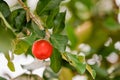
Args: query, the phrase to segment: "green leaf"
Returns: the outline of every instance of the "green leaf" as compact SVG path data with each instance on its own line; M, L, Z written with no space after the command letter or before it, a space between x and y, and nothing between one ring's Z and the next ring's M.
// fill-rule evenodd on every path
M65 56L67 61L73 66L74 66L79 73L82 74L85 72L86 68L85 57L83 56L79 56L69 53L64 53Z
M96 76L96 74L95 70L93 70L87 63L86 68L93 78L94 80Z
M7 65L10 70L14 72L15 70L13 62L11 60L11 56L10 58L9 52L5 52L7 53L4 53L4 55L8 62Z
M15 44L15 46L14 53L18 55L19 55L26 52L28 49L30 45L25 41L23 40L19 40L15 41L16 46Z
M119 51L115 49L114 44L110 44L112 45L106 46L108 47L104 46L100 49L98 53L104 57L105 58L110 54L112 53L110 52L117 52Z
M19 12L18 10L18 13L15 19L15 25L17 29L18 27L18 29L22 27L23 25L24 23L25 25L26 17L26 11L22 9L21 8Z
M30 46L27 50L25 54L27 56L28 55L32 55L30 56L34 57L32 53L32 46Z
M8 66L10 70L14 72L15 70L13 62L9 61L8 62L7 66Z
M59 50L57 51L64 52L65 51L68 40L67 36L63 35L56 34L52 34L50 38L50 40L53 46L57 49Z
M30 45L32 45L35 40L37 36L36 33L32 32L34 33L31 33L31 35L24 38L24 42L25 41Z
M62 67L59 73L59 80L73 80L74 73L71 69L66 67Z
M109 74L108 73L106 69L101 68L98 66L96 65L91 66L93 67L93 68L96 72L96 74L100 76L106 78L104 77L108 77Z
M8 62L7 65L10 70L14 72L15 70L13 62L12 63L11 58L8 52L4 53L4 55Z
M14 32L12 27L11 27L7 21L4 17L2 13L0 11L0 23L3 23L1 25L2 27L10 29L12 32L13 33ZM14 35L15 35L15 34L14 33Z
M29 47L25 53L25 55L29 55L28 54L33 56L32 53L32 47L33 43L35 40L37 36L36 33L32 32L30 36L25 37L23 40L30 45L29 46Z
M16 36L13 31L11 27L7 22L3 15L2 14L1 12L0 14L0 52L6 53L7 52L10 50L11 50L12 46L12 38L13 40Z
M59 11L59 8L55 8L57 9L54 9L50 11L50 15L48 17L46 23L48 29L49 27L49 29L53 27L54 25L54 20Z
M65 16L66 12L62 12L60 13L56 16L56 17L54 21L54 24L53 33L58 33L62 32L65 27Z
M54 48L52 55L50 58L50 63L51 61L50 67L51 67L53 71L57 73L61 68L62 62L62 57L60 53L57 49Z
M45 31L46 30L40 30L38 26L38 25L33 22L32 21L32 25L31 25L34 30L34 31L37 35L39 38L44 38L46 34Z
M1 26L2 23L0 21L0 52L6 53L7 51L11 50L12 46L12 39L15 39L13 37L14 35L9 29L5 30L6 29ZM9 31L10 31L10 32L9 33Z
M74 31L73 27L69 26L66 27L67 35L71 43L71 47L73 48L76 47L77 43L78 42L76 37Z
M37 3L36 11L38 15L41 15L47 12L49 12L49 11L54 9L57 8L62 0L39 0L38 5Z
M11 12L10 13L10 9L8 5L5 1L1 0L3 1L0 1L0 12L2 12L2 14L3 14L5 18L9 16Z
M4 78L0 76L0 80L8 80Z
M120 24L116 22L118 21L114 20L114 17L108 17L108 19L107 17L103 23L106 28L113 31L120 29Z
M13 28L18 32L21 31L26 24L26 11L23 9L18 9L14 10L10 15L9 14L8 21Z
M4 55L7 60L10 61L11 60L10 57L9 53L7 51Z

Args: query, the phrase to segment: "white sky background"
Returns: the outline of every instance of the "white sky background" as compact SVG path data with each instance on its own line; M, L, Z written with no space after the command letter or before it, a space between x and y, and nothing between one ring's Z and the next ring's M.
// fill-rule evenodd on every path
M15 78L13 77L17 77L17 76L22 74L23 73L27 72L27 70L23 69L22 69L20 65L22 64L25 65L23 64L28 64L32 62L34 59L30 56L26 57L23 55L16 56L16 54L14 59L13 62L15 66L15 72L11 72L7 66L7 61L2 53L0 53L0 76L6 77L7 79L7 76L3 75L7 73L9 75L11 76L9 77ZM38 69L33 72L33 73L38 75L41 76L42 76L44 68L45 67Z
M37 4L38 0L27 0L27 3L30 8L32 11L36 8L36 2ZM13 6L19 2L16 0L3 0L5 1L9 4L8 5L12 7Z

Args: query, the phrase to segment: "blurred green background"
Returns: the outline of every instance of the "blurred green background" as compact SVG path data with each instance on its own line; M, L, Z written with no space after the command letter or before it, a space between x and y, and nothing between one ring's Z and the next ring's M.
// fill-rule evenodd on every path
M120 80L120 64L119 60L120 50L120 25L118 21L119 6L116 5L116 3L119 4L117 1L113 0L71 0L66 3L66 6L68 10L68 15L66 23L67 29L66 27L67 34L70 40L71 41L70 46L73 51L76 50L80 53L77 54L79 54L83 53L86 57L86 62L87 60L88 64L92 65L93 69L95 69L96 72L96 76L95 80ZM87 76L88 80L92 80L88 73L83 75Z

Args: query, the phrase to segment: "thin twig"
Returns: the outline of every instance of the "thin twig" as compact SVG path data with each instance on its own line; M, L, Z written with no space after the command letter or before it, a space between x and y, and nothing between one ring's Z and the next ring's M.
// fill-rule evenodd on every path
M29 9L24 3L22 0L18 0L18 1L24 9L24 11L25 9L31 19L38 25L41 30L44 30L44 28L41 23L40 19L38 19L38 17L32 13ZM46 37L45 38L49 39L50 37L50 33L47 29L46 32Z

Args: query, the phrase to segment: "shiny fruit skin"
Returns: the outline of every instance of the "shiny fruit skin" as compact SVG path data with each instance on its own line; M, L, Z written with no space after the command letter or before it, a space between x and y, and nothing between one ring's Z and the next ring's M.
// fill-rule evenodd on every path
M52 55L53 47L52 46L48 41L44 40L38 40L34 42L32 48L32 54L38 59L43 60L48 58Z

